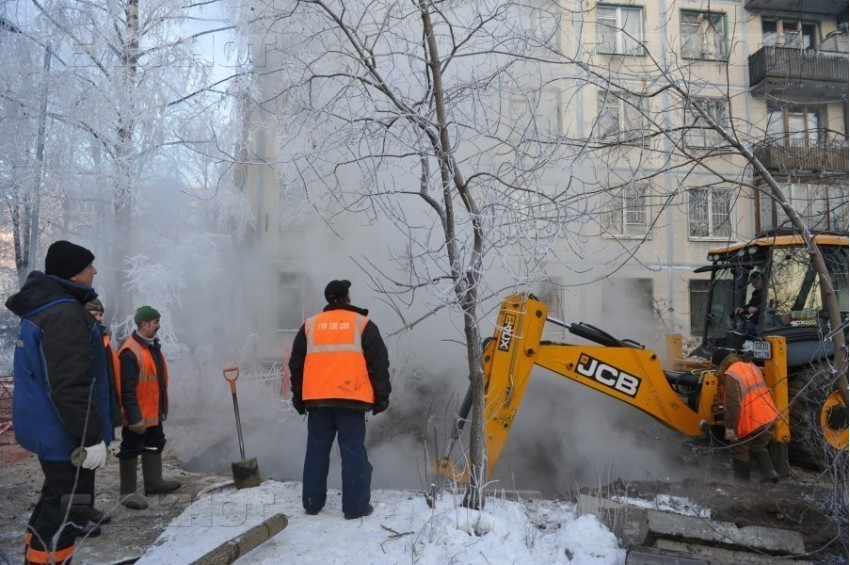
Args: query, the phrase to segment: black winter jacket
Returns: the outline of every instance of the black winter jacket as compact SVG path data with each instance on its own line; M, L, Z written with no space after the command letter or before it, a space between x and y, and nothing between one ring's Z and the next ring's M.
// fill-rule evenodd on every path
M370 319L365 327L361 336L361 342L369 376L375 398L375 404L388 402L391 391L389 368L388 352L377 326ZM291 389L293 396L293 404L302 403L302 394L303 372L307 349L307 342L304 324L302 325L293 342L289 365L291 380ZM373 405L349 399L324 399L320 400L311 400L304 403L307 408L314 407L341 407L367 411L372 409ZM351 305L334 303L327 305L322 311L338 309L343 309L355 312L364 316L368 316L368 310L359 308Z
M50 402L63 425L71 435L81 440L84 446L91 446L103 441L110 442L113 438L113 429L107 425L110 419L108 398L105 403L98 402L101 385L108 396L105 354L101 342L94 344L90 340L97 322L85 309L84 304L98 296L92 288L32 270L20 291L6 300L6 307L18 316L34 312L27 319L42 331L41 346ZM41 311L37 309L54 301L65 299ZM97 382L97 390L92 398L93 382ZM54 455L46 455L47 459L55 459ZM102 407L103 414L97 409L98 404ZM49 442L51 438L45 438L41 441ZM95 335L100 336L99 327Z

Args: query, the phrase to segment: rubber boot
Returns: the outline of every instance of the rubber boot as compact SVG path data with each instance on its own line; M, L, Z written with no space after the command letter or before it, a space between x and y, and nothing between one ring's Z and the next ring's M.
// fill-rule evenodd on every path
M765 451L761 451L753 454L758 464L762 483L770 482L775 483L779 482L779 476L773 465L769 452Z
M142 455L142 466L145 489L145 494L161 494L171 492L181 487L180 481L164 479L162 477L162 457L161 453L156 453L144 452Z
M137 457L129 459L119 459L120 465L120 500L121 504L128 508L136 510L142 510L147 508L148 504L144 497L137 493Z
M740 482L750 482L750 473L749 462L744 462L733 458L732 463L733 475L736 480Z

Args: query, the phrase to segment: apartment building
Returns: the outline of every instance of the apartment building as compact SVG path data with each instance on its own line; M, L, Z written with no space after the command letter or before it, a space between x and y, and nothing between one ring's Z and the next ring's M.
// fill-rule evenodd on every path
M593 219L582 224L578 237L551 255L558 258L544 265L548 277L530 288L549 302L555 316L594 323L625 337L649 338L649 319L665 330L694 335L700 331L707 277L692 271L704 263L708 250L788 224L766 187L766 173L774 177L815 228L847 232L848 89L847 4L830 0L749 0L558 3L535 0L541 18L556 15L559 32L556 41L564 63L544 78L546 86L528 85L547 101L538 108L555 116L564 139L585 140L574 171L578 192L592 202ZM268 163L245 167L241 178L254 205L257 244L266 258L262 284L255 280L250 292L264 297L254 319L271 339L264 339L271 351L290 341L304 314L321 305L320 287L340 258L330 250L327 257L306 257L302 250L326 237L326 249L335 250L339 241L331 234L316 235L298 221L298 209L281 199L283 176L272 166L277 161L275 135L266 125L264 114L276 112L272 102L250 112L251 161ZM271 99L280 74L275 70L291 46L277 44L273 55L263 46L263 72L253 75L260 98ZM556 170L540 176L541 186L561 187L565 181ZM765 165L765 174L751 167L744 156L750 150ZM742 144L738 149L715 128L716 123ZM505 97L501 104L511 106L512 97Z

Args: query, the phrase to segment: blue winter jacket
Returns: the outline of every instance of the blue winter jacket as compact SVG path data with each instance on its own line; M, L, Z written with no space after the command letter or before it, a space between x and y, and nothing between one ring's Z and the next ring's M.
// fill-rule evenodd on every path
M19 334L14 355L14 377L13 424L17 443L46 461L69 461L74 448L92 446L104 440L108 445L115 437L110 418L110 398L107 363L100 326L83 306L97 295L93 289L33 270L20 291L8 299L5 306L21 318Z

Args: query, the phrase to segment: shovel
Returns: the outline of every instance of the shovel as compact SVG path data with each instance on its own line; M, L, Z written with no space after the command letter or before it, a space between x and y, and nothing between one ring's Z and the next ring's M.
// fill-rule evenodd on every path
M259 485L261 481L257 460L257 458L245 459L245 452L236 391L236 381L239 376L239 368L234 366L223 369L223 376L230 384L235 414L241 461L231 463L234 481L236 488L240 489L254 487Z

